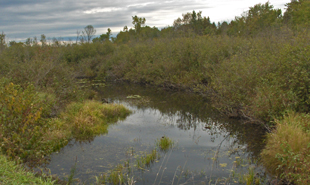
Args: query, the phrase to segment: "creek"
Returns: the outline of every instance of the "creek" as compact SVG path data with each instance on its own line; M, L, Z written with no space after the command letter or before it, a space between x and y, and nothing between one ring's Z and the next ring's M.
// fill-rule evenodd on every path
M132 166L130 177L134 178L136 184L218 184L225 183L236 184L241 183L237 179L247 172L249 168L255 167L255 173L264 174L264 169L257 164L256 160L263 147L264 131L259 125L245 124L222 115L215 109L211 107L208 99L192 93L167 91L153 87L117 83L119 84L109 84L105 87L97 87L98 96L110 102L122 104L134 112L124 120L109 126L108 133L97 137L90 141L72 141L58 152L52 154L50 163L45 166L62 179L68 179L71 169L75 169L74 178L77 178L76 184L90 184L95 183L95 176L106 174L118 164L122 164L127 160ZM166 152L159 151L160 158L149 166L142 169L135 168L137 159L145 152L150 153L155 147L155 141L163 137L168 137L174 141L174 147Z

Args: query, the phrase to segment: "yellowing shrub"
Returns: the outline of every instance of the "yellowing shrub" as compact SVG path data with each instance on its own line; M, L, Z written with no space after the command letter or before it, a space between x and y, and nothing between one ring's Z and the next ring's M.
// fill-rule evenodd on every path
M274 174L297 184L310 184L310 129L310 116L305 114L297 114L291 112L286 115L282 121L277 121L277 130L267 136L267 144L261 155L262 155L262 160L264 164L270 172Z

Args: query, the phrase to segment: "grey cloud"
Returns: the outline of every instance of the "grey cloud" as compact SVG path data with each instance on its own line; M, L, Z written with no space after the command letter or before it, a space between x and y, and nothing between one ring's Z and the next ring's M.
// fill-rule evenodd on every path
M54 37L70 35L74 34L78 29L82 30L86 25L90 24L97 28L101 29L109 27L116 27L131 26L131 16L142 14L145 15L149 15L149 17L145 16L148 20L148 18L152 20L152 13L160 12L164 10L168 10L175 11L176 9L183 10L189 7L188 5L189 1L181 1L169 3L165 3L159 0L146 2L141 0L127 1L110 0L106 1L92 0L91 1L57 0L49 1L45 0L41 1L33 0L10 0L9 2L0 2L0 10L4 16L0 16L0 31L4 31L10 38L23 38L32 37L35 35L45 34ZM113 8L113 6L120 9L116 11L106 12L100 12L93 14L85 14L83 12L98 8Z
M35 36L39 37L42 33L50 37L65 37L74 35L77 30L81 30L87 25L92 25L98 30L106 30L108 27L113 28L121 28L125 26L131 27L132 25L131 16L137 15L145 17L147 21L147 25L156 26L161 26L154 24L164 20L158 20L161 19L165 19L165 16L174 15L178 16L173 18L176 19L182 16L182 13L190 12L194 10L198 11L203 9L207 9L210 4L203 0L190 1L186 0L171 1L153 0L146 1L140 0L81 0L79 1L73 0L0 0L0 10L1 14L0 19L0 32L3 31L12 39L17 39L31 37ZM90 11L97 8L98 9L110 9L113 11L99 12L91 14L86 14L85 11ZM169 20L170 24L171 26L174 20ZM118 32L119 30L112 30L112 32Z

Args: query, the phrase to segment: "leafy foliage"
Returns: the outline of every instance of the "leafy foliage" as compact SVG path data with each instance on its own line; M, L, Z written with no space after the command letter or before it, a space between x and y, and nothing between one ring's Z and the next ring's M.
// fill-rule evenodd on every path
M286 13L285 11L283 19L286 24L290 24L293 28L304 27L305 27L309 26L310 14L310 1L308 0L294 0L287 4L286 3L287 8Z
M273 9L273 6L268 2L264 3L266 4L258 4L253 7L252 7L240 17L237 17L230 23L229 28L227 32L231 35L255 35L261 32L261 31L265 31L273 26L276 26L279 21L280 23L281 13L281 9Z
M21 159L25 161L33 159L43 159L45 155L51 152L48 141L43 141L44 134L48 128L41 116L42 114L42 107L43 101L38 101L38 95L35 91L33 85L28 85L27 87L23 88L10 82L6 79L1 79L0 102L1 117L0 118L0 133L1 151L13 159Z
M176 20L173 25L160 30L155 27L146 26L145 18L132 16L134 29L126 27L115 37L110 40L111 30L90 42L95 33L93 26L88 25L81 34L77 31L77 40L82 41L74 44L62 43L55 38L52 45L48 45L45 35L41 35L40 46L37 37L27 39L25 43L5 42L5 33L0 34L0 78L0 120L0 133L1 151L13 158L27 161L33 159L42 159L51 152L60 148L71 138L82 139L90 139L95 135L105 133L108 123L127 116L129 111L115 105L103 105L97 102L81 100L94 97L76 83L75 78L94 77L100 80L111 79L118 79L179 89L185 89L204 94L212 94L212 102L214 106L233 117L242 117L252 121L264 123L274 120L282 120L284 114L284 121L278 121L278 130L268 137L267 148L265 152L267 166L275 173L298 183L308 183L309 170L309 157L306 151L310 148L304 144L308 142L308 125L298 118L306 119L301 113L310 113L310 75L309 61L310 51L309 17L310 7L309 0L298 0L288 3L283 18L280 9L274 9L270 2L255 5L242 15L231 22L212 23L210 19L202 16L202 12L188 12ZM288 109L298 113L293 115L285 113ZM276 169L273 165L282 166L283 170ZM298 137L303 143L293 140Z

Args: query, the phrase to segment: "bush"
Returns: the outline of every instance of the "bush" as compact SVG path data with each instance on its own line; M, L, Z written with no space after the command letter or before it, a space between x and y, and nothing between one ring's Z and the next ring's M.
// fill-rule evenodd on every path
M31 159L43 159L46 154L51 152L51 148L48 147L48 142L44 142L42 139L45 133L48 128L45 122L42 118L43 106L44 101L41 101L36 92L33 85L29 84L24 88L18 85L13 84L7 79L0 79L0 108L1 112L0 121L0 133L1 151L8 155L9 157L14 159L28 161Z
M262 161L269 171L273 174L289 181L298 184L310 184L310 153L309 155L310 147L310 115L305 114L301 114L290 112L280 121L276 121L277 125L277 130L267 136L267 143L265 148L262 153Z

